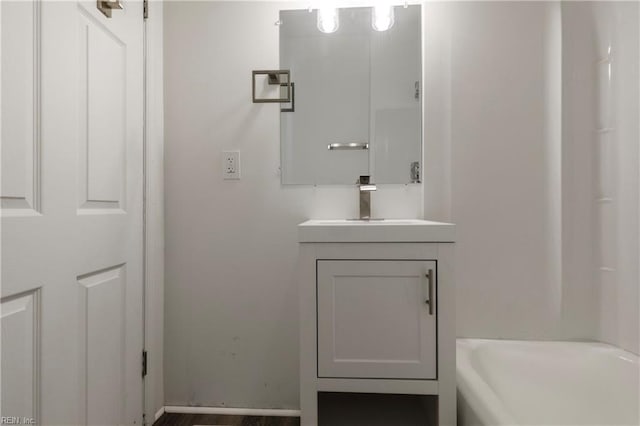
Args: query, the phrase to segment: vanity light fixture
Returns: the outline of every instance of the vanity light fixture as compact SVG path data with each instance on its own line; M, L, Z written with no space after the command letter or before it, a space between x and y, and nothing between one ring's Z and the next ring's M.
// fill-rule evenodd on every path
M379 31L385 31L389 29L393 26L394 22L394 10L393 6L389 5L377 5L373 7L372 20L372 26L374 30Z
M339 16L338 9L334 7L322 7L317 10L317 27L321 32L326 33L332 33L338 30L339 24Z

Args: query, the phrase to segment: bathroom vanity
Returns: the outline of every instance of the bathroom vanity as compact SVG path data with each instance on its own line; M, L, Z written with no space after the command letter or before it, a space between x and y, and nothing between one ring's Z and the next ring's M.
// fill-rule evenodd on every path
M311 220L298 225L300 247L299 270L300 316L300 383L301 425L318 425L318 401L320 393L420 395L433 395L436 401L434 409L437 425L456 425L455 397L455 318L453 260L454 225L420 220Z

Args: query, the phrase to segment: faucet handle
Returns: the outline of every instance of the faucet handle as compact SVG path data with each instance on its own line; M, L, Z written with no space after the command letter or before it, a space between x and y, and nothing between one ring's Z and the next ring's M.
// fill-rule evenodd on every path
M370 176L366 175L364 175L359 178L357 182L359 185L359 189L361 193L363 192L376 191L377 188L375 184L370 183Z
M362 184L366 185L370 184L370 176L368 175L361 175L357 181L355 182L358 184Z

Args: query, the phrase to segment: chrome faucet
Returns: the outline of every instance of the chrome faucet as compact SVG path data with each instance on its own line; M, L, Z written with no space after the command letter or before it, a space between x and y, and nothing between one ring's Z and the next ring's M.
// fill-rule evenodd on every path
M364 175L360 176L356 183L359 185L359 216L360 220L371 220L371 192L377 189L375 184L370 183L370 176Z

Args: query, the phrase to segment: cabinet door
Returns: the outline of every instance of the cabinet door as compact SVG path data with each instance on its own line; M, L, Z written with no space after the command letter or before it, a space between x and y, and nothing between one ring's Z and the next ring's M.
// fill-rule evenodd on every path
M356 378L437 379L437 310L436 261L416 261L412 260L392 261L376 260L367 261L319 260L317 264L318 378Z

